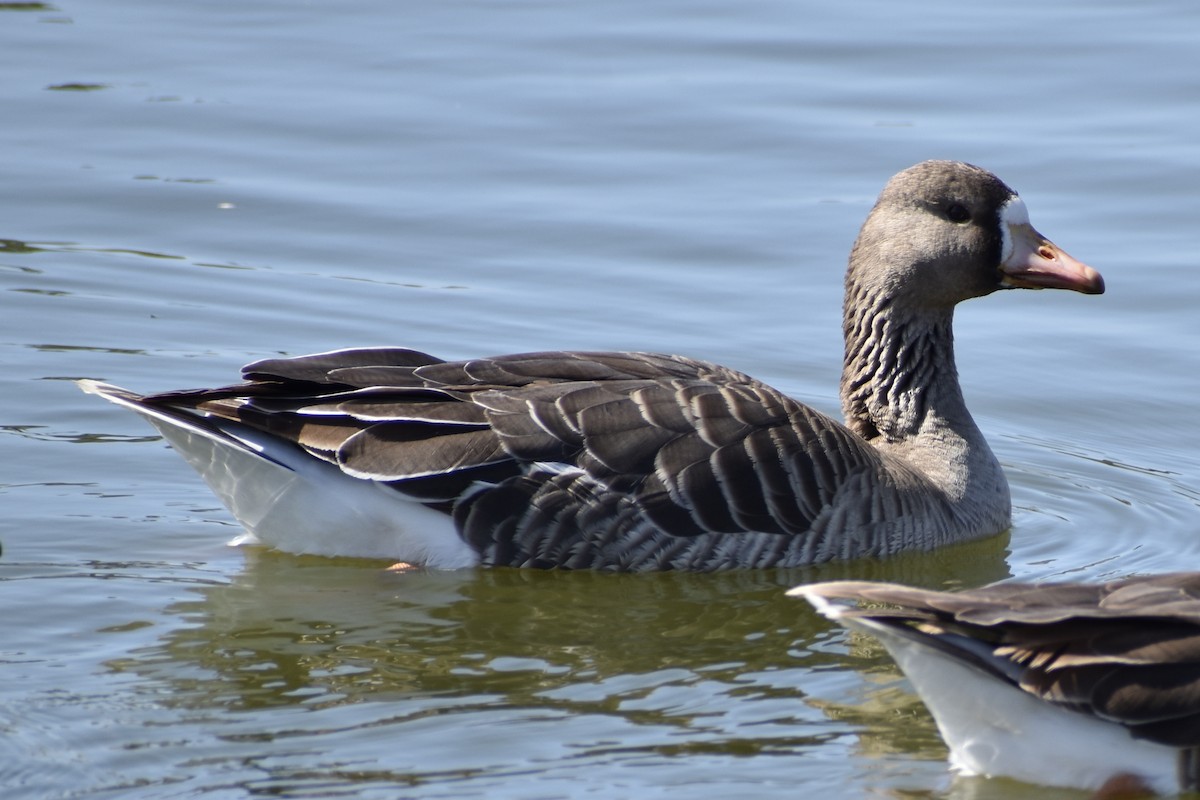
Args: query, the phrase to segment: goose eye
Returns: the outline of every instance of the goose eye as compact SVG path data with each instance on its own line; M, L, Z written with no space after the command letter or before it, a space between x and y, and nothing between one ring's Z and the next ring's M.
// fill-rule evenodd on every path
M947 216L952 222L959 223L963 223L969 221L971 217L970 213L966 207L957 203L950 206L947 210Z

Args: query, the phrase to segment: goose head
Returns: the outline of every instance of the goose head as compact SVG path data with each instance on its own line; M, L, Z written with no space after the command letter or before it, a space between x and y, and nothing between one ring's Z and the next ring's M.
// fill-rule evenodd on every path
M958 302L1008 288L1060 288L1088 294L1102 294L1105 283L1097 271L1075 259L1032 227L1025 205L1017 193L989 171L962 162L925 161L899 173L888 182L864 224L853 249L847 276L847 312L853 303L949 313Z

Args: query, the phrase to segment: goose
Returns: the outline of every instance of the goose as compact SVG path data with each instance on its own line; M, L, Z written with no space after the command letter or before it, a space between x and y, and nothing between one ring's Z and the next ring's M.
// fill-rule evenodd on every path
M417 567L453 569L478 565L640 571L781 567L914 551L1001 533L1010 525L1011 501L1004 473L966 408L955 369L951 325L956 303L1007 288L1061 288L1089 294L1103 293L1103 278L1034 230L1021 197L990 172L961 162L927 161L902 171L887 182L852 248L845 284L845 356L841 387L843 424L734 369L682 356L635 352L536 352L448 362L417 350L389 347L347 349L249 364L236 385L147 395L88 379L80 387L144 416L201 475L247 531L239 538L295 553L382 558Z
M929 709L950 752L951 769L966 775L1003 776L1033 783L1098 791L1099 798L1200 790L1200 572L1127 578L1100 584L1010 582L954 593L861 581L839 581L799 586L788 593L808 599L820 613L845 627L875 636L892 656Z

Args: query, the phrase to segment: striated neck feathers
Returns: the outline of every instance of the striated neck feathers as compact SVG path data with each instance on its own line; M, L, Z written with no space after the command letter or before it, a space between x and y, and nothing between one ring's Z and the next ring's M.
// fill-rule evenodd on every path
M857 284L848 275L843 323L845 349L840 394L846 424L865 439L891 443L903 442L918 435L931 414L969 418L960 390L954 358L952 325L953 309L900 313L890 298Z

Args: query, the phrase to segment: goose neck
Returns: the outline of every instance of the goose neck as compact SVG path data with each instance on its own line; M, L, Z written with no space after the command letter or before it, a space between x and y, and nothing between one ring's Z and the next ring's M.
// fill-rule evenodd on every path
M952 311L899 315L885 307L873 313L847 313L845 321L845 353L841 389L843 411L848 425L866 439L892 443L909 441L928 431L945 427L973 426L963 400L956 370L953 346Z

